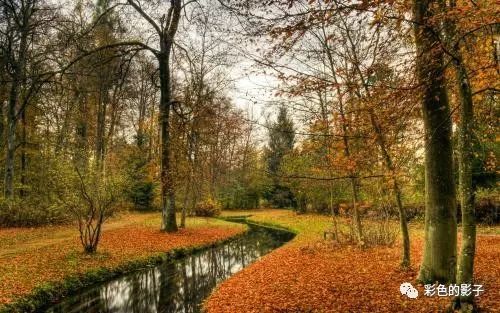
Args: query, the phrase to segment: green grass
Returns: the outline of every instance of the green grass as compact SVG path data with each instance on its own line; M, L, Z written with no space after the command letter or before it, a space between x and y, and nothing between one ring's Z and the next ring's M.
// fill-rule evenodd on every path
M333 228L333 220L330 216L314 214L303 214L299 215L290 210L278 209L270 209L268 210L250 210L228 211L223 211L221 217L248 216L250 221L284 227L290 229L299 234L296 240L305 240L318 239L322 238L325 231ZM409 221L410 236L423 236L424 222L420 220ZM490 226L482 225L478 225L477 229L478 235L500 235L500 225ZM349 231L350 218L344 217L337 217L337 223L339 230L346 232ZM371 226L381 222L369 219L363 219L363 225ZM399 221L395 219L389 221L390 225L399 229ZM459 234L461 230L459 226L458 230Z

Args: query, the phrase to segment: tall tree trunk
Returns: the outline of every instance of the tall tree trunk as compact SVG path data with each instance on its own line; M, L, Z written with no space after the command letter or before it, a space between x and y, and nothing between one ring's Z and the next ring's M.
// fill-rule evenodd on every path
M352 170L350 174L352 176L350 180L352 192L353 217L354 229L357 241L361 245L363 245L363 233L361 219L358 206L359 198L359 184L356 171ZM344 147L344 155L350 160L351 156L348 135L347 124L343 104L339 97L340 103L340 108L339 112L341 117L342 123L342 131ZM340 90L338 90L339 96L340 98Z
M475 192L472 177L472 167L473 153L472 136L474 128L474 119L472 89L466 68L460 48L460 42L457 35L456 26L456 21L450 19L445 22L445 29L447 37L448 49L453 52L452 60L455 70L455 78L457 84L460 108L459 139L458 159L459 173L459 197L461 208L462 238L461 249L458 262L457 284L473 284L474 264L476 237L475 204ZM474 312L474 295L457 297L454 301L455 307L459 307L461 312ZM446 8L452 10L456 8L456 1L451 0Z
M21 40L21 45L20 50L22 55L19 60L14 71L14 75L10 90L9 99L7 110L7 140L5 168L4 193L5 198L9 199L14 196L14 171L15 161L16 139L16 130L18 118L17 115L17 107L19 95L19 89L22 83L22 72L24 72L25 57L25 53L27 42L26 35L24 35Z
M174 232L178 230L176 219L175 204L175 194L173 180L171 161L170 115L172 99L171 91L169 62L171 47L171 42L164 43L162 39L161 48L162 52L158 56L160 75L160 113L161 145L161 177L162 189L161 193L162 197L162 230L169 232Z
M12 52L13 55L7 56L12 62L11 66L13 69L12 81L9 94L9 98L7 108L7 141L5 165L4 188L4 198L11 199L14 195L14 173L15 161L16 139L16 129L18 117L17 109L19 98L19 91L24 80L26 62L28 47L29 20L31 13L32 7L28 6L18 13L20 14L18 22L22 22L15 34L20 36L18 55L17 60L15 60L15 52Z
M376 116L373 108L369 108L368 111L371 125L375 134L376 141L382 154L385 165L391 176L392 183L392 187L399 214L400 227L403 243L402 260L401 265L404 269L410 266L410 242L406 211L402 203L402 193L396 173L396 169L389 151L384 133L381 126ZM359 65L361 63L357 57L356 46L348 32L347 32L353 55L355 58L354 66L360 78L363 87L365 91L365 96L371 99L371 93L364 75ZM363 101L363 97L360 91L356 92L359 99Z
M87 117L88 109L87 111L86 99L81 94L77 93L76 95L78 103L78 111L75 130L75 149L74 153L76 167L80 169L80 171L85 172L87 168L88 164L88 156L87 152L88 146L88 124Z
M16 116L17 91L17 87L11 87L11 92L10 99L8 104L7 127L7 139L5 168L4 189L4 197L8 199L12 198L14 194L14 163L15 159L16 123L17 125ZM14 81L13 85L17 83Z
M14 196L14 179L15 161L16 141L17 115L17 107L19 92L21 81L20 68L17 68L14 79L11 87L8 105L7 120L7 140L5 168L4 193L5 198L10 199Z
M354 177L351 178L352 197L353 215L355 235L356 235L358 243L361 245L364 245L363 238L363 232L362 227L361 218L358 206L359 200L359 182L358 178ZM357 174L352 174L355 175Z
M105 142L105 135L106 121L108 97L106 95L107 91L106 87L101 86L101 88L98 101L97 116L96 144L95 150L96 158L96 165L98 172L102 174L104 171L104 163L106 151Z
M20 197L23 198L27 195L25 189L27 181L27 176L26 172L27 168L27 157L26 153L27 135L27 129L26 110L24 110L21 114L22 129L21 138L21 180Z
M457 282L460 284L473 284L474 261L476 241L476 228L474 200L475 196L474 187L472 181L472 165L473 155L472 138L474 119L472 93L469 79L459 51L457 51L458 57L455 61L456 77L458 83L460 103L461 108L460 113L459 144L459 175L460 199L462 218L462 242L458 265ZM460 297L460 302L461 312L472 312L474 308L473 306L474 298L472 295L468 297Z
M418 279L422 282L437 282L446 283L455 281L456 273L456 255L457 231L455 193L453 174L452 143L451 137L452 131L450 111L446 89L444 67L444 54L437 36L439 32L434 30L427 23L438 13L439 7L437 1L426 0L422 1L414 0L413 7L415 24L414 28L417 52L416 62L418 79L422 87L422 106L425 134L425 196L426 200L425 221L425 234L424 253Z
M3 149L4 145L4 137L5 123L4 110L3 105L5 100L2 98L0 98L0 149ZM0 89L0 93L2 93L4 91ZM2 95L0 94L0 96L4 96Z
M384 135L380 125L377 120L375 114L371 108L369 111L371 123L376 135L376 139L382 154L386 167L391 175L392 185L397 207L399 212L399 216L400 226L403 244L403 249L401 266L404 268L410 267L410 242L406 211L402 203L402 193L397 176L395 167L391 156L388 150ZM367 88L366 83L364 88Z

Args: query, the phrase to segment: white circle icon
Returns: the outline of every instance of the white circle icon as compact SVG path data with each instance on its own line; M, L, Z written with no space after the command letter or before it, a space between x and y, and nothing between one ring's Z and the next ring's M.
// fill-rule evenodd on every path
M413 284L406 282L405 282L400 285L400 291L402 295L406 295L408 297L412 299L416 299L418 296L418 290L411 285Z

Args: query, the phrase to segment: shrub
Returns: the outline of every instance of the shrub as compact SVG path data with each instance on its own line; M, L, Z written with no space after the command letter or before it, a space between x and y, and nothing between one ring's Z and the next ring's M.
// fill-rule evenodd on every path
M9 227L32 227L50 224L59 224L69 222L71 218L67 210L63 206L55 204L48 204L41 201L35 204L36 201L21 200L16 198L17 199L10 200L0 199L0 226Z
M275 208L297 208L297 200L294 194L290 188L286 186L278 185L274 185L268 190L264 194L265 199Z
M118 204L124 189L122 176L108 170L106 177L101 174L94 164L82 171L75 166L73 171L68 171L65 175L61 175L60 184L59 200L68 210L73 218L77 223L80 236L80 240L84 250L87 253L95 253L101 236L103 223L115 213L118 209Z
M141 150L137 148L132 148L128 153L125 163L125 178L127 182L126 197L133 206L133 210L144 211L149 211L154 210L156 206L154 205L156 188L150 173L151 168L151 163Z
M72 220L71 214L64 205L60 203L58 195L60 188L60 176L67 172L67 158L61 157L54 157L54 158L43 162L35 158L30 163L31 168L28 181L22 186L16 184L15 196L11 199L7 199L0 197L0 225L8 227L32 227L66 223ZM24 197L19 196L19 192L21 187L24 192Z
M392 247L398 238L399 230L398 226L390 222L389 218L384 220L372 222L363 224L362 228L363 230L363 241L360 245L364 247L385 246ZM336 244L345 245L359 245L355 229L353 224L349 223L346 229L341 229L337 227L335 220L333 230L329 230L324 233L324 239L332 239Z
M136 181L130 188L128 192L129 193L129 197L134 206L134 209L140 211L149 211L153 209L154 191L154 183L147 181Z
M208 199L197 203L193 212L195 216L204 217L211 217L220 215L221 211L219 203L212 199Z
M384 221L380 221L373 224L366 225L364 228L364 241L367 246L387 246L392 247L396 241L398 237L399 232L399 228L395 225L390 223L388 219Z
M481 224L490 225L495 225L500 223L500 213L499 215L500 207L500 203L497 199L493 198L489 198L483 197L485 198L476 199L475 206L475 212L476 222ZM458 203L457 216L459 222L461 222L461 210L460 203Z

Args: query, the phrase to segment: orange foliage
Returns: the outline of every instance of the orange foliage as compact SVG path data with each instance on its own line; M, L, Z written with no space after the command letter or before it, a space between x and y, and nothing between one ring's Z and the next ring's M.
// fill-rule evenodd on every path
M419 297L413 300L401 295L399 289L400 283L409 282L414 284L418 271L414 270L406 272L398 269L401 247L398 245L391 248L383 247L361 250L357 248L333 246L317 239L301 240L300 234L295 241L264 257L220 285L204 305L208 313L235 312L257 313L274 312L436 312L441 312L451 303L451 297L424 297L424 286L417 286ZM479 235L478 240L478 248L476 262L476 282L484 285L484 292L477 298L479 306L486 312L498 312L498 286L500 286L500 269L498 258L500 237L496 235ZM413 269L418 269L422 255L422 239L420 233L417 238L412 238Z
M128 261L138 260L177 248L202 245L225 239L243 231L243 226L235 224L223 224L202 221L194 227L189 227L173 234L169 234L159 231L159 218L155 217L154 221L148 222L152 215L132 216L132 223L115 226L111 222L108 226L109 230L104 231L97 254L91 256L83 254L76 230L69 227L47 227L32 229L0 229L0 305L14 301L18 297L29 294L34 288L48 282L59 281L68 276L103 267L112 268ZM16 249L20 244L22 249ZM11 238L17 238L18 242Z

